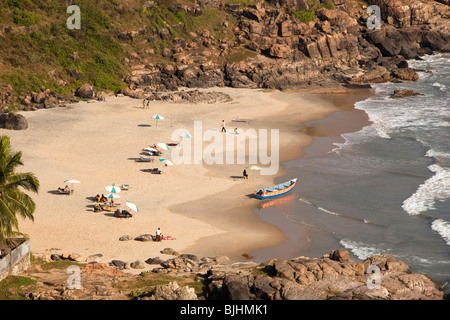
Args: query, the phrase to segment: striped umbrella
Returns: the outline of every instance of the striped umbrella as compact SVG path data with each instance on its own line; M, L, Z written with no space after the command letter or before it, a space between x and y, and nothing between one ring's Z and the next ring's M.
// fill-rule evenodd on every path
M185 133L179 136L183 137L190 138L192 137L189 133Z
M133 202L126 201L126 205L130 208L136 212L140 211L139 210L136 204L132 203Z
M111 193L107 195L106 198L111 199L120 198L120 196L114 193Z
M170 149L168 145L165 143L160 143L162 142L158 143L157 142L157 146L162 149L167 150L169 150Z
M108 192L116 194L116 193L120 193L121 192L121 188L119 186L113 185L111 186L106 186L105 188Z
M154 115L152 118L156 120L156 129L157 127L158 120L160 120L164 119L164 117L159 115Z

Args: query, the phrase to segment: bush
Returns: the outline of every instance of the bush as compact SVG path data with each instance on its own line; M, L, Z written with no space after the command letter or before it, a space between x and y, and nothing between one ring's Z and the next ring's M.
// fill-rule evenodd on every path
M292 15L297 19L305 23L307 23L314 20L316 17L315 13L316 14L315 10L311 8L307 11L303 10L291 10L291 15Z

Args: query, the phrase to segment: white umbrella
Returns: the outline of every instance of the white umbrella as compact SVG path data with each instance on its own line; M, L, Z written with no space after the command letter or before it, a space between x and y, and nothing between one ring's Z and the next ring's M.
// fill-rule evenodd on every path
M71 188L73 192L73 184L76 183L80 183L80 181L74 179L70 179L63 182L67 183L71 183L72 184L72 188Z
M263 169L262 168L254 165L250 165L252 166L247 166L246 169L254 171L258 171ZM254 177L254 173L253 171L252 178Z
M154 148L148 147L147 147L143 149L145 150L143 151L157 152L159 151Z
M121 192L121 188L118 186L113 185L111 186L106 186L105 188L108 192L112 193L116 193L114 194Z
M132 203L133 202L126 201L126 205L130 208L136 212L140 211L139 210L136 204Z
M111 193L107 195L106 198L111 199L120 198L120 196L114 193Z

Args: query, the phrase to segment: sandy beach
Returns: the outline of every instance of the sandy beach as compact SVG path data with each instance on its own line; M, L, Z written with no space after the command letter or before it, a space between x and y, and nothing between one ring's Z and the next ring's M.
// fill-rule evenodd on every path
M183 128L194 134L194 121L201 121L203 131L219 132L222 120L226 121L228 130L224 137L236 135L232 130L238 126L240 133L250 129L279 129L279 163L301 157L305 146L311 144L314 135L327 134L324 130L313 132L306 130L302 123L325 118L327 114L349 107L344 97L339 104L329 95L296 94L250 89L213 88L202 90L228 93L232 100L225 102L191 104L151 101L149 109L142 109L142 100L125 97L109 97L106 102L82 102L67 106L21 113L28 119L29 127L23 131L1 130L3 135L10 136L13 150L22 151L23 166L17 171L35 173L40 182L40 194L32 196L37 205L34 221L20 220L20 231L31 237L31 249L34 255L48 255L54 253L76 253L85 257L95 254L103 254L102 262L106 263L114 259L130 262L156 257L168 258L159 251L168 247L182 253L190 253L202 256L227 256L232 260L243 260L242 253L282 244L287 238L280 228L259 218L253 211L259 200L248 197L255 189L272 185L276 177L285 174L282 166L275 176L249 172L249 179L241 179L242 172L247 164L177 164L165 168L156 156L153 163L137 162L144 148L158 142L173 143L182 142L170 140L174 131ZM93 197L98 194L108 194L104 187L113 184L129 184L129 190L122 191L116 201L125 210L125 200L137 204L140 210L129 219L114 218L111 212L93 212ZM161 242L119 241L120 236L128 235L134 238L143 234L155 234L156 228L161 228L163 235L171 235L176 240L165 240ZM54 193L58 187L63 187L67 179L78 179L81 183L73 185L74 193L69 196ZM152 174L141 170L156 167L161 168L162 175ZM163 115L165 119L157 121L151 118L155 114ZM236 117L250 120L247 122L232 122ZM142 268L128 272L142 272ZM162 154L170 160L170 154ZM202 148L209 146L205 141ZM167 153L175 152L172 147Z

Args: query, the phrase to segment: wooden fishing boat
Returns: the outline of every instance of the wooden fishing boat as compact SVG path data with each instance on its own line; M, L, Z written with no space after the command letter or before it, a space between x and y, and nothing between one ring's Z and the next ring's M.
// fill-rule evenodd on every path
M297 178L291 180L281 184L266 188L257 190L254 191L254 196L259 199L265 199L280 196L287 193L292 190L295 186L297 179Z

